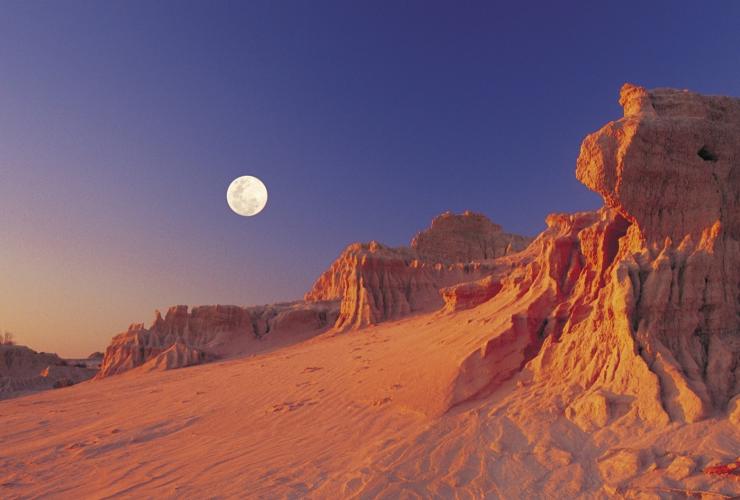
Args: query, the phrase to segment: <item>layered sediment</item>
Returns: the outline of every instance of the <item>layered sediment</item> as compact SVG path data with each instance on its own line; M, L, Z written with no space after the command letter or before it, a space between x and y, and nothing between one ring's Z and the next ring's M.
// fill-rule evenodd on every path
M577 177L603 197L606 206L598 212L549 216L547 230L529 247L534 257L528 264L518 266L498 283L460 285L445 292L450 311L469 295L475 303L490 295L490 299L477 307L510 315L509 327L493 332L488 341L461 365L459 381L453 392L453 405L493 387L517 372L501 360L515 358L520 369L526 364L534 379L570 381L575 395L567 414L586 428L609 421L608 408L624 407L620 416L658 424L670 421L695 422L724 409L740 389L740 245L738 238L738 201L740 197L740 100L666 89L650 90L625 84L619 97L626 115L585 138L577 164Z
M84 364L72 362L61 358L57 355L52 353L37 352L25 346L13 345L0 345L0 399L3 399L42 390L64 387L78 383L93 377L97 371Z
M495 259L521 251L531 242L531 238L503 232L502 228L483 215L467 211L459 215L448 212L434 218L429 228L420 232L413 238L409 247L390 248L375 241L365 244L356 243L348 246L342 253L318 279L304 298L308 301L325 300L341 300L340 312L335 327L339 329L359 328L389 320L399 319L410 314L438 309L445 303L439 289L501 273L507 266Z
M306 304L301 302L249 307L219 305L192 307L180 305L169 308L164 316L156 310L154 320L148 328L141 324L132 324L127 331L115 336L106 350L97 378L101 378L123 372L148 363L150 368L169 369L184 367L220 358L257 351L259 341L278 336L288 336L300 332L317 333L334 323L337 313L337 305L334 301Z

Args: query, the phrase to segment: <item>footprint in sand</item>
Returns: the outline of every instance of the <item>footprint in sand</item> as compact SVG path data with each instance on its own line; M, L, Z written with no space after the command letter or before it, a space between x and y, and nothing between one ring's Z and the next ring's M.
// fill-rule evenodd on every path
M273 405L270 411L273 413L278 413L296 410L304 406L312 406L318 404L318 401L307 399L297 401L290 401L277 404Z
M72 443L66 446L65 449L72 452L86 448L90 446L95 445L100 441L94 440L92 441L81 441Z

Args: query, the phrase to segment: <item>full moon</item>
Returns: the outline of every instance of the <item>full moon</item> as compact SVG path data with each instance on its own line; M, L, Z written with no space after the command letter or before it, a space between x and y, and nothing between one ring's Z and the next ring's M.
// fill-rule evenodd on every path
M265 185L259 178L252 176L241 176L232 181L227 190L227 201L230 208L236 213L242 216L253 216L262 211L266 204L268 196L267 190Z

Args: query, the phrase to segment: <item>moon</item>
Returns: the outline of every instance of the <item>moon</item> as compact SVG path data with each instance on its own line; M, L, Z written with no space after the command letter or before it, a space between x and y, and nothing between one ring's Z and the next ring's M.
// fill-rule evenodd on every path
M256 177L247 175L238 177L232 181L227 190L227 203L232 210L239 215L244 216L253 216L261 212L264 208L267 202L268 194L265 184Z

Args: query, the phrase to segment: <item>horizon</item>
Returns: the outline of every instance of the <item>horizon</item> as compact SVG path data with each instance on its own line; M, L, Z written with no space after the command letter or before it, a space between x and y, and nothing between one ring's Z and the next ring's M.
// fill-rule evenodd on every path
M639 17L627 6L544 6L533 14L524 6L465 5L451 9L437 3L351 5L328 2L326 10L296 2L288 9L266 3L181 6L173 2L120 4L19 2L7 4L0 26L0 63L5 77L0 94L0 221L5 243L0 261L0 329L14 332L18 344L73 358L104 350L113 335L174 305L234 304L244 306L298 300L348 243L375 240L392 246L405 245L437 215L446 211L483 213L506 231L536 237L549 213L594 210L602 205L601 198L575 180L574 167L582 138L622 114L616 98L622 83L687 89L706 94L740 96L738 4L718 3L711 9L686 2L639 6ZM233 214L226 203L226 187L240 175L255 175L265 182L270 196L264 212L246 219ZM695 29L712 23L711 33Z

